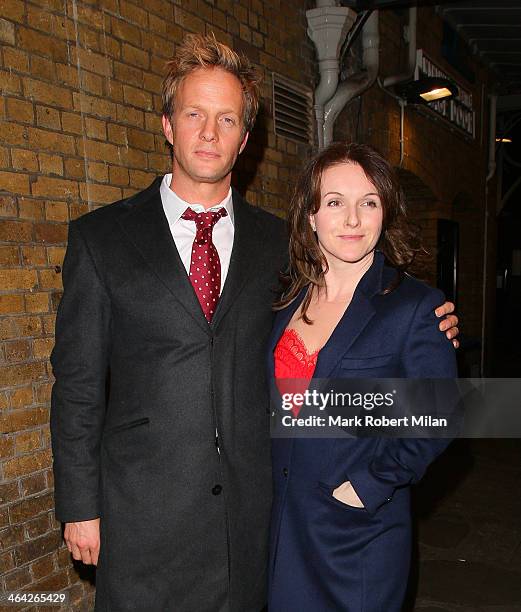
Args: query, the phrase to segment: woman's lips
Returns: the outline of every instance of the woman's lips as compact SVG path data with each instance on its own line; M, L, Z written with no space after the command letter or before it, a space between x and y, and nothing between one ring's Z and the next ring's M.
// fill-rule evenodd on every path
M365 236L361 235L340 235L339 238L341 238L343 240L354 241L362 239Z

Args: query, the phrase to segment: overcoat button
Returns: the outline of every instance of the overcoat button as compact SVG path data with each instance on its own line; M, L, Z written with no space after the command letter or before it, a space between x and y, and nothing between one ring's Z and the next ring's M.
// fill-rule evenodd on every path
M222 491L222 486L218 484L212 488L212 494L215 495L219 495Z
M282 472L285 477L289 476L288 475L288 470L285 466L285 468L283 468Z

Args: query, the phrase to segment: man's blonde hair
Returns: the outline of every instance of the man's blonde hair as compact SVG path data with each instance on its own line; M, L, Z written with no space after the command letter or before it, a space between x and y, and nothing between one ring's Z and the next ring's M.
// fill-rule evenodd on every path
M215 34L211 33L207 35L188 34L177 49L175 57L167 63L167 73L162 85L163 114L170 119L175 109L175 99L177 91L184 78L199 68L207 68L218 67L235 76L241 83L243 94L243 117L244 131L250 132L253 127L259 106L259 76L249 60L243 55L239 55L228 46L217 41Z

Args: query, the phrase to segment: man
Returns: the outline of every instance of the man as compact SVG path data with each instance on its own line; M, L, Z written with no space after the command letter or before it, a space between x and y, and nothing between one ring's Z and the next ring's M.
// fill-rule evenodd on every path
M283 221L247 204L230 186L232 167L246 144L258 107L258 82L249 63L212 37L189 35L181 45L163 85L164 134L173 147L173 172L134 196L84 216L70 224L69 244L63 268L64 292L58 315L55 348L51 357L55 375L51 419L56 490L56 517L65 523L64 539L74 558L98 565L96 611L259 612L265 604L268 529L271 495L268 395L264 377L265 344L270 328L278 275L288 256Z

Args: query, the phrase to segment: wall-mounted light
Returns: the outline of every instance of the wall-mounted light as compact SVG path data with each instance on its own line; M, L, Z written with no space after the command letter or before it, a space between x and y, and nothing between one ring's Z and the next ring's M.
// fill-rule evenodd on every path
M512 143L512 139L511 138L503 137L499 137L495 139L496 142L501 143Z
M409 104L423 104L442 99L449 99L458 95L458 89L454 83L448 79L439 77L426 77L396 85L396 93Z

